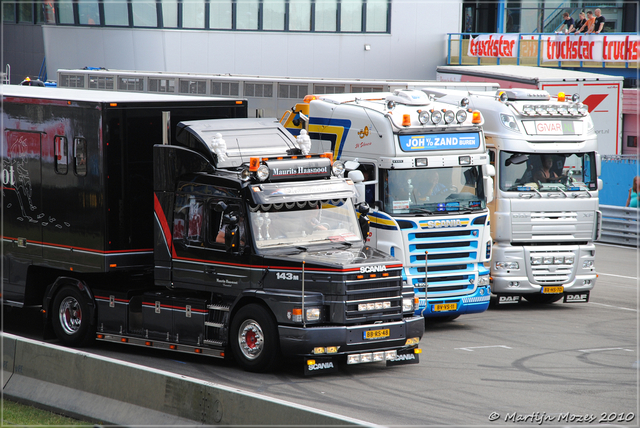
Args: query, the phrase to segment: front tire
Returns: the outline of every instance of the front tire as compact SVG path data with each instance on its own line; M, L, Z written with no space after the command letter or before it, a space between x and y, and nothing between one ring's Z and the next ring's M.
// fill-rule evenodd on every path
M246 371L257 372L265 372L272 371L277 365L280 356L279 339L276 325L272 316L263 306L256 304L249 304L238 311L231 322L230 342L233 355L238 364Z
M72 286L65 286L57 293L53 302L52 313L52 324L55 335L65 346L78 347L86 346L92 343L95 338L95 325L92 325L89 316L89 306L85 298L78 289Z

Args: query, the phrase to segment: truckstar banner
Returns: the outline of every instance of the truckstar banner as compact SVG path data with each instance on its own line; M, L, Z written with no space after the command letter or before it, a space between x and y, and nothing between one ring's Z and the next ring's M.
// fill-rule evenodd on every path
M475 38L471 38L469 42L468 52L468 56L475 57L500 57L517 58L517 42L519 38L519 34L492 34L490 35L481 35Z
M519 53L518 39L530 42L537 42L541 36L541 49L542 61L546 62L553 61L582 61L605 62L636 62L640 57L640 35L619 35L593 34L571 35L557 34L545 35L491 34L470 38L467 55L471 57L516 58L520 56L529 56L524 51L524 45L521 44Z
M633 62L638 61L640 49L640 35L618 35L610 36L598 34L587 34L583 35L558 35L542 36L544 46L542 50L543 57L543 61L584 61L607 62Z

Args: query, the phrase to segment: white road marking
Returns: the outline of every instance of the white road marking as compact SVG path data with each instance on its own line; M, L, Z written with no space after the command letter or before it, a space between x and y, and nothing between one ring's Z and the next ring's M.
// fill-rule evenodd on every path
M611 274L606 273L598 272L598 275L609 276L615 277L628 279L632 279L636 280L638 279L637 277L625 276L621 275Z
M638 310L637 309L621 307L612 305L603 304L601 303L589 302L589 304L598 305L606 307L608 307L623 310L633 311L634 312L638 312Z
M606 351L613 350L622 350L626 351L633 352L633 350L624 348L602 348L598 349L593 349L579 350L579 352L583 352L587 353L592 352Z
M493 345L491 346L483 346L473 347L459 348L455 348L453 349L459 350L463 350L471 352L473 352L474 349L489 348L501 348L512 349L512 348L507 346L501 345Z

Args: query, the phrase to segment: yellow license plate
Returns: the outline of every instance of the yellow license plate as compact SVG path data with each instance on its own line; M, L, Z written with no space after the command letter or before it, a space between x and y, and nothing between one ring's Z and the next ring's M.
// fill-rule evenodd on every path
M542 288L542 294L560 294L564 292L564 287L562 286L547 286Z
M455 311L457 308L457 303L448 303L446 304L437 304L433 306L433 310L434 312L447 311Z
M390 329L382 329L380 330L372 330L364 332L364 338L367 339L375 339L389 337L390 335Z

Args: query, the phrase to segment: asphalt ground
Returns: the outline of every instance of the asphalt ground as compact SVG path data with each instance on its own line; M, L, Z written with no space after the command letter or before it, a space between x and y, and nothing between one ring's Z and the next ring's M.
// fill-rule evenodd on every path
M597 244L596 267L600 275L588 303L565 304L561 302L543 306L535 306L527 303L491 308L486 313L465 315L450 323L428 324L420 347L423 351L420 364L388 368L379 363L354 366L340 365L338 372L315 377L303 377L300 365L288 362L275 374L256 374L244 372L232 362L98 342L91 350L97 354L173 372L386 426L489 426L509 424L554 426L617 425L638 426L639 371L638 342L639 321L638 312L638 249ZM39 319L35 310L14 310L4 314L5 331L39 339Z

